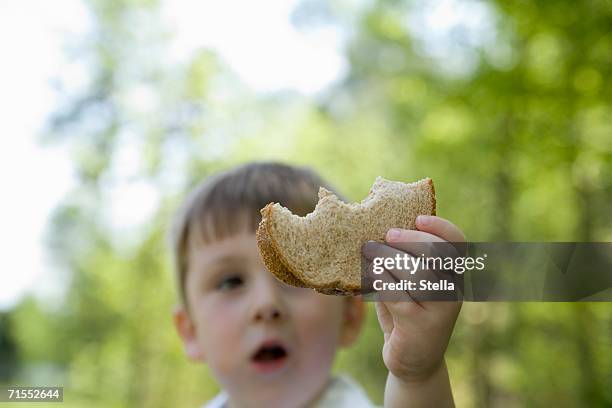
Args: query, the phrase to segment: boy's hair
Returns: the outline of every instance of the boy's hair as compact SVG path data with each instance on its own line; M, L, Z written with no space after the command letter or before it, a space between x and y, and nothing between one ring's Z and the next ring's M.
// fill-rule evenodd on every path
M185 284L188 267L188 253L190 241L197 236L200 242L207 244L230 236L246 229L255 232L261 219L260 209L271 202L277 202L291 210L295 214L303 216L313 211L318 201L318 190L321 185L331 191L336 191L310 168L294 166L270 162L257 162L245 164L207 178L192 191L177 214L171 232L171 240L178 287L181 301L187 306Z

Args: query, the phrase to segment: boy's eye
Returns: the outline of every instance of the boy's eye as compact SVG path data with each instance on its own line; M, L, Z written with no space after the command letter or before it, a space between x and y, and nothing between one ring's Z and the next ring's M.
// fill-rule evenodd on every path
M243 280L240 276L236 275L233 275L222 278L217 285L217 289L222 290L230 290L238 287L243 284Z

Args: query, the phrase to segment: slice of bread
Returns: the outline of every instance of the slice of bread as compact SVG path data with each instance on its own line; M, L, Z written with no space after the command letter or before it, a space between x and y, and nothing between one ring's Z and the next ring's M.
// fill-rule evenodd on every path
M368 241L383 242L387 231L392 228L414 229L417 215L435 215L436 205L433 181L428 178L412 183L391 181L378 177L374 183L367 197L359 203L345 203L323 187L319 191L319 200L314 211L303 217L292 214L290 210L277 203L270 203L261 210L262 219L256 234L261 256L267 268L280 280L292 286L307 287L326 294L347 295L359 295L361 286L361 246Z

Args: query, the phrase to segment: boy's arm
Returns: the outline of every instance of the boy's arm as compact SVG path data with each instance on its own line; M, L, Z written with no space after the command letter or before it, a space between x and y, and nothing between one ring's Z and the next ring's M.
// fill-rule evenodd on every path
M453 406L454 404L444 357L453 328L461 307L461 301L419 301L418 297L413 301L381 301L375 303L378 320L384 335L383 358L389 372L385 393L385 407ZM386 238L386 251L386 256L397 251L410 253L414 247L414 243L442 242L466 242L463 233L453 224L447 220L434 216L418 216L416 225L419 230L390 230ZM364 254L369 260L380 255L364 250Z
M384 397L384 406L388 408L403 407L454 407L454 402L449 380L447 369L444 363L428 378L411 382L405 382L396 377L390 371L387 378Z

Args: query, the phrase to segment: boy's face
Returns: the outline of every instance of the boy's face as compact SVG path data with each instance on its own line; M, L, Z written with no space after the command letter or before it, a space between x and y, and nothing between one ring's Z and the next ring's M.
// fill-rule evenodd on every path
M244 232L205 246L195 238L189 248L189 268L185 281L186 294L189 311L179 308L175 314L175 321L187 353L192 359L206 362L224 390L228 392L231 404L245 406L302 406L317 398L329 379L330 370L337 347L350 344L357 336L363 320L364 308L360 299L321 295L309 289L291 287L276 280L266 269L260 257L254 232Z

